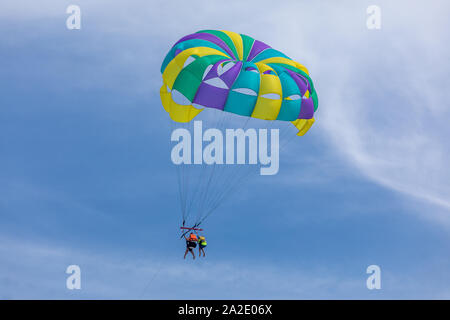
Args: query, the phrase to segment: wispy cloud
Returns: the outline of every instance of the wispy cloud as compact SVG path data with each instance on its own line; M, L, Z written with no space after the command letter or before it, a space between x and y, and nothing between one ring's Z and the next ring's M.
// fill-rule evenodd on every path
M7 299L30 298L117 298L139 298L166 299L189 298L256 298L255 293L260 298L288 298L311 297L330 286L343 291L357 285L351 280L344 280L340 283L328 274L316 278L297 272L292 272L282 267L275 269L271 266L256 266L232 261L224 262L217 262L181 260L172 256L156 256L141 258L130 256L120 258L115 255L96 254L92 252L84 252L65 247L1 238L0 254L3 258L0 268L0 296ZM81 266L82 278L82 289L78 291L71 291L65 288L66 267L72 263ZM192 296L192 288L196 288L195 296Z
M338 34L343 48L335 48L319 67L319 78L318 87L323 89L318 126L327 132L325 138L352 163L369 178L382 185L449 209L450 205L450 171L447 166L450 161L449 125L450 114L445 93L450 85L447 75L450 67L446 58L449 52L449 47L444 40L448 35L449 26L444 17L442 7L434 6L425 14L417 8L406 5L409 10L402 10L402 4L398 7L390 5L380 6L385 14L381 31L373 31ZM436 218L441 219L446 217L439 214ZM393 13L396 8L402 15ZM421 24L416 23L420 16Z
M313 271L293 268L282 264L270 265L231 261L185 260L170 255L139 257L128 255L119 257L115 254L99 254L92 250L88 252L66 247L51 245L38 241L26 241L2 237L0 244L0 255L2 259L0 266L0 298L5 299L84 299L89 298L118 299L208 299L212 297L216 299L316 299L339 298L390 298L402 296L446 298L446 291L423 292L419 289L425 284L408 281L408 275L386 273L383 278L388 288L377 293L369 291L365 286L366 275L362 265L359 273L340 272L324 266ZM73 264L79 265L81 269L81 290L68 290L65 285L68 276L65 272L67 266ZM191 289L195 287L194 296Z

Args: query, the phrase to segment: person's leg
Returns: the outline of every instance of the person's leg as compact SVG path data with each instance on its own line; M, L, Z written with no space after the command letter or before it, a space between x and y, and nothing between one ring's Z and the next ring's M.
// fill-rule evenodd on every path
M187 247L184 255L184 259L185 259L187 254L189 250Z
M190 251L193 257L194 260L195 258L194 250L191 249Z

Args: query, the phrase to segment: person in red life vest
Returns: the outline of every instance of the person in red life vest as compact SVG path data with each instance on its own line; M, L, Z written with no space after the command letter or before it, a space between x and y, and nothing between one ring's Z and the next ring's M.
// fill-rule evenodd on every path
M195 255L193 250L197 245L197 241L198 241L197 237L194 233L190 233L189 237L184 236L186 240L186 250L184 255L184 259L185 259L188 252L191 252L193 259L195 259Z

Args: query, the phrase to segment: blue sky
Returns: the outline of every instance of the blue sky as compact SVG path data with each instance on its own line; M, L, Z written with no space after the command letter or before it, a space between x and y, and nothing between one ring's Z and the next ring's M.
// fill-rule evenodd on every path
M446 95L449 84L448 7L445 1L431 1L425 11L421 2L405 1L388 2L345 1L338 4L328 1L313 5L305 1L281 1L276 5L263 1L230 2L130 1L111 4L107 1L18 1L0 4L0 294L1 299L39 298L82 299L172 299L195 298L336 299L450 298L450 235L449 110ZM207 220L207 259L183 261L184 243L178 239L180 219L175 171L170 161L170 124L159 100L160 64L172 44L184 35L206 28L232 30L258 38L308 67L320 97L315 124L307 135L292 142L282 155L279 174L272 177L253 176ZM82 29L70 31L65 28L66 9L72 3L82 7ZM78 264L82 271L82 290L66 290L66 269L69 264ZM366 29L366 8L373 3L381 6L382 24L380 31ZM366 268L373 263L382 269L382 290L366 289Z

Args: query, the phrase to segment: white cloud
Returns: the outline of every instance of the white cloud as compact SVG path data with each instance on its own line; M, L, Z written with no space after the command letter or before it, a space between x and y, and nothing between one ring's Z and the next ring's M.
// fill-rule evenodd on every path
M450 113L446 92L450 84L448 74L450 67L448 61L449 47L445 40L449 35L449 25L442 10L443 2L441 7L436 5L430 6L426 13L415 8L388 5L380 7L386 13L381 31L359 32L338 35L344 48L337 48L315 69L321 102L317 127L326 131L326 139L331 141L337 149L362 172L377 183L420 199L426 200L450 210L450 171L448 167L450 160L450 132L448 124ZM448 212L440 210L435 219L448 219ZM429 210L422 210L427 215L432 215Z
M0 297L4 299L70 299L74 298L133 299L139 298L152 299L197 299L224 298L232 299L255 298L298 298L327 297L329 289L336 294L350 295L365 279L355 280L345 278L340 280L325 272L321 275L309 274L281 266L277 267L251 263L200 260L182 260L179 255L141 257L110 255L103 253L85 252L65 247L57 247L43 243L17 240L3 237L0 246L0 254L2 261L0 268ZM79 265L81 269L81 290L68 290L65 286L67 275L65 271L68 265Z
M409 298L445 298L448 294L448 290L443 283L427 278L417 281L413 274L405 274L404 270L394 273L383 268L383 284L385 288L376 294L366 289L365 285L367 276L364 265L348 270L339 270L329 266L317 267L306 270L302 267L288 266L282 263L266 264L259 261L212 261L208 259L184 260L178 254L137 256L133 254L117 251L110 253L96 251L92 248L88 251L64 246L50 245L37 239L24 241L17 238L2 237L0 243L0 299L212 299L302 299ZM75 264L81 267L81 290L67 290L65 281L69 275L65 273L67 266Z

